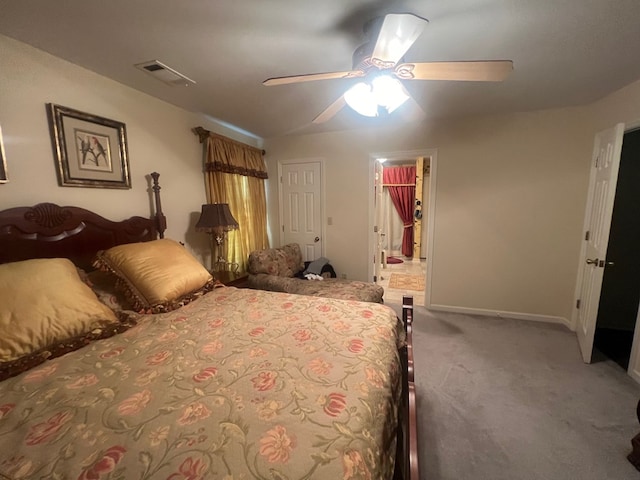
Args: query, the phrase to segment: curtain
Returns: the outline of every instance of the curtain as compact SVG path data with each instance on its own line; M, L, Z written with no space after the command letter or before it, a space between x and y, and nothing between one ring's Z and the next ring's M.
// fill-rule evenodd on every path
M382 240L382 248L386 250L388 256L400 255L402 248L402 239L404 231L404 224L397 211L392 201L387 187L383 187L380 208L381 206L381 231L385 234Z
M403 222L404 230L402 242L402 254L408 257L413 257L413 211L415 200L415 187L416 171L415 166L404 166L402 167L387 167L383 168L383 186L387 187L393 203Z
M227 261L238 264L240 271L245 271L249 254L255 250L268 248L266 195L264 181L267 177L266 167L261 150L211 132L204 135L198 130L202 142L204 136L205 162L204 169L207 199L207 203L228 203L232 214L239 224L239 229L228 232L226 241Z

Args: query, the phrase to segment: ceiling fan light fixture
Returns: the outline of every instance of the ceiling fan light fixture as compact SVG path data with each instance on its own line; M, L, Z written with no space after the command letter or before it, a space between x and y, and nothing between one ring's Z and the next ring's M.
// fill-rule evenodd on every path
M426 19L410 13L388 14L365 23L364 32L368 38L366 42L358 47L353 54L352 71L338 71L269 78L262 83L267 86L334 79L363 79L360 83L354 85L313 119L314 124L324 123L332 118L347 104L360 115L371 117L390 114L406 102L410 97L402 81L424 80L490 82L502 81L513 69L513 62L509 60L458 61L442 62L417 62L405 63L404 56L422 33L428 23ZM409 110L426 114L417 102L413 101L413 105Z
M409 97L402 86L399 80L386 75L377 75L369 82L360 82L353 86L344 94L344 98L347 104L358 113L364 116L373 117L378 116L380 108L385 109L387 113L391 113L404 103Z
M364 82L359 82L348 90L344 95L344 99L349 106L355 111L361 115L370 117L374 117L378 115L378 105L374 96L371 84Z
M378 105L384 107L388 113L392 112L408 100L409 97L406 93L399 80L386 75L378 75L372 81L372 91Z

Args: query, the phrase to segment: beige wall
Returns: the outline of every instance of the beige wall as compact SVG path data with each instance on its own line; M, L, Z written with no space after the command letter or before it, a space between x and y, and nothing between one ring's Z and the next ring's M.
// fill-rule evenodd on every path
M208 256L208 241L205 235L192 231L205 196L203 178L201 171L202 150L197 138L189 129L199 125L229 136L233 134L197 115L173 106L4 36L0 36L0 124L2 128L10 182L0 185L0 209L49 201L63 205L78 205L95 211L111 219L118 220L134 215L149 216L151 205L146 176L154 170L161 174L163 208L168 220L168 237L183 241L197 254ZM51 140L45 107L45 103L54 103L126 123L132 188L128 190L64 187L58 187Z
M366 279L368 271L368 223L369 153L436 148L438 153L432 293L432 304L462 310L518 313L525 317L569 321L574 307L574 296L593 137L597 131L625 121L627 128L640 126L640 80L590 105L581 107L467 119L462 121L406 126L395 129L356 131L269 139L266 143L270 171L276 172L278 161L309 157L325 158L326 196L325 216L333 216L334 226L326 226L326 254L340 271L346 272L350 278ZM274 173L270 181L269 211L272 230L279 225L276 182Z
M635 128L640 127L640 80L639 80L615 92L592 105L592 114L595 120L595 131L600 131L610 127L619 122L627 123L627 128L631 127Z
M404 126L394 129L357 131L268 139L266 145L270 177L269 213L273 232L279 226L276 178L277 162L308 157L325 158L325 216L333 217L333 226L326 226L326 255L339 271L347 273L349 278L366 279L368 269L370 153L437 148L437 175L432 297L432 304L465 309L511 312L534 316L570 318L590 161L593 129L584 108L563 109L470 119L461 122Z
M430 149L438 150L432 302L441 306L570 318L581 237L582 219L593 136L596 131L620 121L633 122L640 120L640 82L635 83L590 106L470 119L459 122L400 126L395 129L354 131L269 139L265 145L270 178L268 185L270 231L277 234L279 224L277 178L277 161L323 157L325 172L325 217L333 216L333 225L325 227L326 256L351 279L366 279L368 272L370 153ZM0 186L0 208L51 201L61 204L80 205L115 219L149 214L150 198L145 176L153 170L161 173L163 204L169 223L168 237L186 241L196 254L207 254L207 239L193 231L193 223L205 198L201 170L201 147L189 129L198 125L261 147L257 140L244 137L196 114L182 110L6 37L0 35L0 124L3 130L10 182ZM133 189L118 190L58 187L45 108L45 103L55 103L126 123Z

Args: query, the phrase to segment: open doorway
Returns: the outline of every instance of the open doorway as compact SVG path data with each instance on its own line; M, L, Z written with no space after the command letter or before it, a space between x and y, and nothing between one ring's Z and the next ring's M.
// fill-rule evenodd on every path
M430 256L431 247L430 243L433 235L431 220L433 213L433 169L435 162L435 152L408 152L393 154L372 155L374 176L377 180L373 182L374 195L371 204L371 217L373 221L372 254L373 264L371 269L373 280L385 289L384 301L390 303L401 302L403 295L412 295L416 305L427 305L426 301L428 289L429 265L427 260ZM383 176L385 167L387 172L414 169L406 180L406 186L411 185L412 194L403 196L403 207L396 205L390 193L389 174L384 185ZM414 236L408 244L404 234L408 223L412 224ZM405 186L405 181L392 181L397 186ZM384 159L382 163L378 162L380 158ZM399 201L396 194L395 202ZM411 201L406 199L411 195Z
M618 177L606 257L606 265L598 308L594 347L600 355L596 354L594 360L604 356L613 360L626 370L628 369L638 317L638 310L640 302L640 140L640 128L624 134Z

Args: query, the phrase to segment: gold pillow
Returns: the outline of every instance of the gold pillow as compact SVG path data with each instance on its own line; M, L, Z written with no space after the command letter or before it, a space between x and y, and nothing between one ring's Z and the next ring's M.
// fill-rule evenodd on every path
M153 241L120 245L98 253L94 266L111 272L118 277L120 286L124 289L135 308L155 312L167 311L179 307L204 290L210 290L212 286L212 278L208 271L178 242L168 239L162 239Z
M113 311L99 301L90 288L82 282L73 263L66 259L34 259L25 261L9 263L0 265L0 367L8 364L35 353L39 355L39 362L56 355L54 351L71 339L99 330L119 322Z

